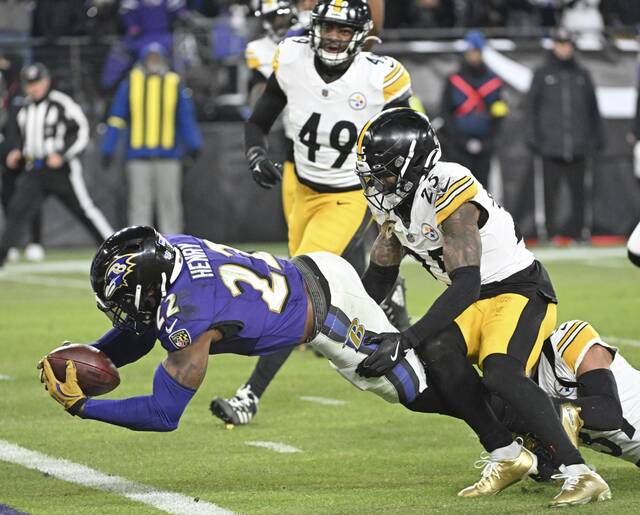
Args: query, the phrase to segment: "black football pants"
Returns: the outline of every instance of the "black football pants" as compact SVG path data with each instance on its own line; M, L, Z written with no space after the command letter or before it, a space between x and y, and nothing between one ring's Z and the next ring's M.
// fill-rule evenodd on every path
M0 242L0 264L5 260L9 248L13 247L19 244L24 230L38 214L46 198L52 195L59 199L85 227L99 246L113 231L101 212L97 209L88 195L81 177L81 170L79 161L75 160L70 163L65 163L60 169L52 169L44 168L27 170L20 176L14 193L9 204L5 231Z

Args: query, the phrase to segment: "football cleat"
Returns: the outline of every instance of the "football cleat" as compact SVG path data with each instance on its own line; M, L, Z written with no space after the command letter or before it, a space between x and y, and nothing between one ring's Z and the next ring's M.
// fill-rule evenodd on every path
M497 461L491 460L488 453L481 453L481 459L475 463L475 468L483 468L480 480L459 492L457 496L464 497L474 497L494 495L497 494L509 486L523 479L528 475L537 473L537 457L527 449L523 447L518 458L511 460L505 460Z
M257 412L257 406L259 402L259 398L251 390L251 386L247 384L238 389L235 396L228 399L216 398L211 402L210 407L212 414L227 424L238 425L244 425L250 423Z
M37 243L30 243L25 247L24 256L28 261L37 262L43 261L45 256L45 252L43 246Z
M561 473L551 477L555 480L564 480L562 488L559 494L555 496L548 506L553 507L562 507L586 504L592 502L599 502L611 499L611 492L609 487L602 477L594 471L590 470L586 465L582 465L585 469L583 473L575 474L569 474L567 470L564 466L560 467Z
M561 410L561 419L562 425L570 440L574 447L578 448L579 437L579 433L583 426L584 422L580 416L581 408L570 403L565 403L560 406Z
M12 247L8 250L6 259L8 263L9 262L14 263L19 261L20 259L20 252L17 248L13 247Z

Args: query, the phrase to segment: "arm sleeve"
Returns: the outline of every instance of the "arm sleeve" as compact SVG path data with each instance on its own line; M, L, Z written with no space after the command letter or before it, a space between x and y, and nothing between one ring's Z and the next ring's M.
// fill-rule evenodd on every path
M121 130L125 129L130 118L129 99L129 80L127 79L120 84L112 102L110 113L107 122L107 129L102 141L101 149L102 155L111 156L115 153L119 135Z
M199 150L202 146L202 139L196 119L195 110L191 97L187 93L182 84L179 87L179 96L177 110L177 120L179 133L181 138L188 150Z
M171 377L161 363L156 370L153 382L153 391L152 395L119 400L104 400L88 399L78 414L81 418L97 420L139 431L150 431L163 432L172 431L176 429L183 412L197 390L184 387L178 383Z
M398 276L400 265L390 266L381 266L371 261L361 280L368 295L379 305L387 296L391 290Z
M403 333L414 347L437 334L451 323L466 309L479 298L481 282L480 270L478 266L464 266L449 273L452 283L435 301L424 316Z
M581 416L584 421L585 428L600 431L609 431L621 429L624 423L623 412L614 375L610 369L601 368L588 371L578 377L578 398L572 402L581 408Z
M266 136L279 115L284 108L287 102L287 98L280 86L274 74L272 74L267 81L265 91L257 101L252 114L245 126L245 150L258 146L266 149Z
M134 362L138 360L147 354L153 349L156 339L156 335L154 331L148 331L142 335L116 328L112 328L92 345L106 354L114 364L118 368Z
M85 150L89 142L90 131L88 121L80 106L71 99L65 106L65 116L67 124L67 135L71 134L71 136L65 139L65 148L63 152L64 159L68 161L76 157Z

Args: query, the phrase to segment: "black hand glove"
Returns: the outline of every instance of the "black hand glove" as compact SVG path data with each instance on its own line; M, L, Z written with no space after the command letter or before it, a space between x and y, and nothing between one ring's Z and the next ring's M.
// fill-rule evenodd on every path
M383 376L402 360L407 352L411 347L409 340L401 333L382 333L368 339L367 343L377 343L378 347L372 354L358 364L356 371L361 376L366 378Z
M246 155L250 170L253 176L254 181L262 188L269 189L279 182L282 176L282 172L281 165L274 163L267 158L265 149L258 147L253 147L248 150Z

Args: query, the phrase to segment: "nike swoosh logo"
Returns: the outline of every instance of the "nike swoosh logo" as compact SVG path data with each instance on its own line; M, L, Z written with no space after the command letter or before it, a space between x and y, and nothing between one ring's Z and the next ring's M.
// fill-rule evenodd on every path
M177 322L177 319L173 321L173 322L169 327L165 327L165 331L168 333L170 333L174 330L173 329Z
M395 351L395 353L391 356L391 360L395 362L398 356L399 347L399 343L398 342Z

